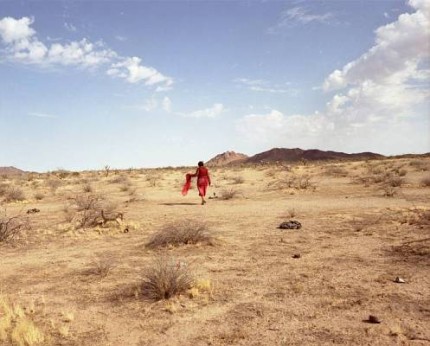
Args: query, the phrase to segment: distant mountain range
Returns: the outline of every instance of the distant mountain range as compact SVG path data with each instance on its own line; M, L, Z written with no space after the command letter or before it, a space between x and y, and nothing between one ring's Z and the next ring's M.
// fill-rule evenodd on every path
M10 167L0 167L0 175L17 175L25 173L25 171L24 171L12 166L8 166Z
M209 166L217 166L232 165L242 163L259 163L282 162L296 162L304 160L309 161L342 160L353 160L380 159L386 157L377 153L367 152L349 154L341 152L329 151L325 151L314 149L308 150L304 150L297 148L292 149L282 148L274 148L250 157L244 154L233 152L235 151L230 151L217 155L205 163Z

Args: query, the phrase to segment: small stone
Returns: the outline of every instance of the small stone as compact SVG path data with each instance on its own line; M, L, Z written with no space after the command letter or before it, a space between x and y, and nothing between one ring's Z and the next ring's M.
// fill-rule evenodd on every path
M369 317L367 321L367 322L377 324L381 323L381 321L377 316L373 315L369 315Z
M301 255L299 254L295 254L291 257L296 259L301 258Z
M394 282L399 283L405 283L406 281L400 277L396 277L396 280L395 278Z
M289 220L289 221L281 223L278 228L281 229L300 229L302 226L300 222L293 220Z

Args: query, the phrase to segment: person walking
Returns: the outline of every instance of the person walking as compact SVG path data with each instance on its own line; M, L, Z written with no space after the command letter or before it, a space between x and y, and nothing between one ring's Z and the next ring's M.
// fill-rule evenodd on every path
M206 196L207 187L211 185L211 181L208 169L204 165L204 164L202 161L198 162L198 166L196 172L193 174L187 174L186 177L186 183L181 194L186 195L191 184L191 178L196 177L197 177L197 186L202 205L206 204L205 196Z

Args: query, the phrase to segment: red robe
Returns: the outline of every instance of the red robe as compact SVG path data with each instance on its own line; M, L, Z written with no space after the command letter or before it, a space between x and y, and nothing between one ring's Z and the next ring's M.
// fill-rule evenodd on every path
M182 195L186 195L191 186L191 181L193 177L197 177L197 187L199 192L199 196L203 196L203 198L206 194L207 186L211 184L209 173L206 167L202 166L197 169L195 174L187 174L186 177L186 181L183 187L182 191Z

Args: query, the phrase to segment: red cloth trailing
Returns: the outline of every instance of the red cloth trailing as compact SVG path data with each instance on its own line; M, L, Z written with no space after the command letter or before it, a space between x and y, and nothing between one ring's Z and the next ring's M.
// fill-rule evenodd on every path
M182 189L182 194L183 196L187 195L189 188L190 190L191 185L192 175L190 174L186 174L186 181Z

